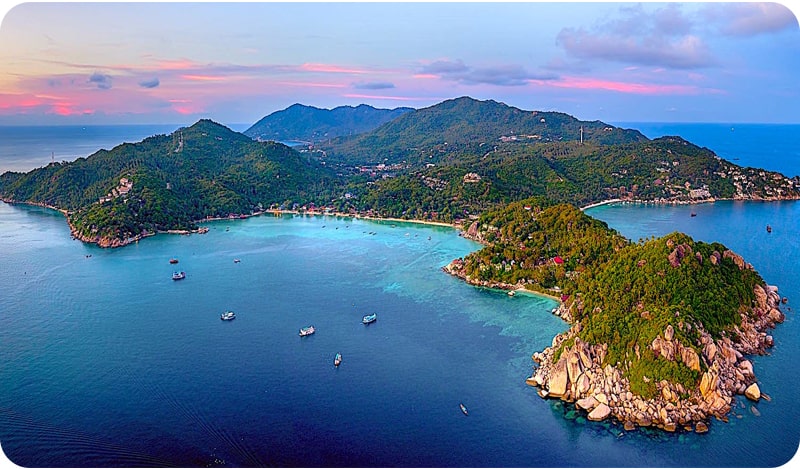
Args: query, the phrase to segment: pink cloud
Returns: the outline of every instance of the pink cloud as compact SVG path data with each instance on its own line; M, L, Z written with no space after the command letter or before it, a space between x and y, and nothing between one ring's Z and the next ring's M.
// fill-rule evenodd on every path
M334 73L357 74L362 74L369 73L368 71L340 66L336 65L312 63L305 63L298 68L303 71L316 72Z
M704 90L695 86L681 85L669 85L627 82L577 77L564 76L559 80L534 82L541 85L546 85L561 88L566 88L592 90L601 90L614 91L622 93L654 95L695 95L707 92L714 93L720 90Z
M184 74L179 76L182 78L191 81L221 81L225 80L225 77L207 75L193 74Z
M195 62L190 60L184 59L178 60L156 60L157 68L163 70L187 70L196 69L199 65Z

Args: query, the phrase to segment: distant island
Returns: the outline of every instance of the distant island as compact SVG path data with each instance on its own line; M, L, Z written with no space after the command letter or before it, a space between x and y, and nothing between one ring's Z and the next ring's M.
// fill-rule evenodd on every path
M554 311L572 326L553 339L552 346L532 355L538 365L528 381L542 396L573 402L593 420L615 417L627 427L652 425L667 430L707 431L711 416L725 420L736 394L755 400L769 398L760 392L748 354L764 353L774 342L768 331L783 320L777 288L769 285L742 258L719 243L700 243L679 232L634 244L577 207L614 200L677 204L722 200L800 200L800 179L760 169L740 167L675 135L651 140L635 130L617 128L599 121L581 121L564 113L521 110L501 103L462 97L422 109L376 110L370 107L340 108L328 111L297 105L266 117L242 135L207 119L168 135L158 135L70 162L53 163L26 173L8 172L0 176L0 201L48 206L64 213L75 238L104 247L120 247L152 234L201 232L203 220L245 217L269 212L324 213L454 224L485 247L444 267L446 271L472 284L514 292L521 289L555 297L561 305ZM271 140L307 141L295 149Z

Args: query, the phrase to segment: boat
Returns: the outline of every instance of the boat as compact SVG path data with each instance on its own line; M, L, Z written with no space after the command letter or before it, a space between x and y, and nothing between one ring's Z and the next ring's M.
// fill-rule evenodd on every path
M772 232L772 229L770 225L767 225L766 228L767 232L770 233Z
M173 280L179 280L184 279L186 275L185 272L181 271L180 272L176 271L177 272L173 272L172 277Z
M460 403L459 406L461 410L464 415L468 415L468 413L467 409L463 403Z
M177 264L179 262L177 258L170 258L169 263L172 264Z
M512 297L516 295L515 291L511 290L509 291L508 291L507 295Z
M697 215L693 210L690 215L692 217L696 217Z
M338 351L334 359L334 365L338 367L340 364L342 360L342 356L340 352L339 354Z
M362 321L363 324L369 324L376 321L377 317L377 316L376 312L372 314L363 316Z
M235 263L240 263L241 261L241 260L237 258L232 261Z
M302 337L311 335L315 333L315 329L313 325L312 326L304 327L299 330L299 335Z
M236 318L235 313L231 311L226 311L220 315L220 319L224 321L228 321L232 320Z

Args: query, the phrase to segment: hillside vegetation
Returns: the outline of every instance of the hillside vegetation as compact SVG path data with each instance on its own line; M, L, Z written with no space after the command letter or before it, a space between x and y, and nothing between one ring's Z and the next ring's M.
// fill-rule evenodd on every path
M368 106L342 107L329 111L297 105L271 115L253 128L273 125L298 138L298 131L323 134L352 125L378 127L355 136L341 137L295 151L281 144L256 141L205 119L169 135L156 135L135 144L126 144L68 163L55 163L25 174L8 172L0 177L0 199L46 205L67 211L75 232L83 239L117 239L118 244L153 231L194 229L198 219L254 212L271 206L288 208L313 204L344 212L448 222L464 222L483 213L529 197L545 197L549 202L582 205L613 198L669 202L691 202L723 198L772 200L800 198L800 179L752 168L742 168L717 157L714 153L675 136L649 140L637 131L617 128L599 121L583 121L559 112L524 111L501 103L463 97L418 110L377 110Z
M191 127L179 130L170 135L153 136L135 144L123 144L109 151L102 150L89 157L65 164L55 163L28 173L6 173L0 177L0 196L5 200L42 204L66 210L75 235L87 240L101 240L110 245L156 231L196 229L195 221L210 217L225 217L231 214L247 214L270 206L330 200L335 176L319 164L281 144L256 142L211 121L202 120Z
M298 104L294 104L286 109L272 113L262 118L243 133L251 138L259 140L286 141L292 140L312 143L328 140L336 137L355 135L372 130L389 121L407 112L414 111L410 108L379 109L363 104L355 107L347 106L341 106L329 110Z
M590 344L609 344L606 364L622 364L634 390L650 397L655 389L653 383L665 379L691 386L697 385L700 370L691 370L683 364L668 364L646 349L668 324L674 328L676 341L680 341L687 347L698 349L701 328L718 340L741 324L741 312L752 311L755 287L764 283L758 274L721 244L696 242L686 235L675 232L662 238L632 243L601 222L566 204L553 204L544 199L528 199L482 215L468 231L469 236L488 245L467 256L455 270L469 282L487 285L511 285L536 291L561 295L570 321L580 324L578 337ZM649 383L642 379L649 375Z

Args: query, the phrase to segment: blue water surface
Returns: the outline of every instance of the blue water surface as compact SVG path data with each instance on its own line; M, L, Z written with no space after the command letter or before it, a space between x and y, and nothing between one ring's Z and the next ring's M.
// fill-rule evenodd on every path
M789 300L786 321L773 331L775 346L767 356L753 358L760 387L773 398L754 404L739 398L728 423L713 421L708 435L637 429L628 433L614 422L593 422L557 401L542 400L524 381L531 371L531 354L546 347L567 325L551 314L552 300L475 288L441 272L441 266L480 247L448 228L330 217L263 217L210 223L207 235L159 235L120 249L101 249L72 240L63 216L51 210L0 204L0 444L6 456L19 465L39 467L239 466L354 467L672 467L771 467L787 463L798 450L798 357L800 338L794 304L800 296L797 262L800 206L797 202L765 203L721 202L696 206L604 205L587 211L634 240L681 230L703 241L720 241L741 254ZM775 160L763 160L790 175L794 159ZM300 339L298 328L314 324L317 334ZM361 316L377 312L377 323L362 326ZM235 310L237 320L220 322L220 312ZM186 271L186 280L170 280L175 268ZM337 351L345 358L338 370L332 363ZM466 404L470 416L462 415L458 403Z

